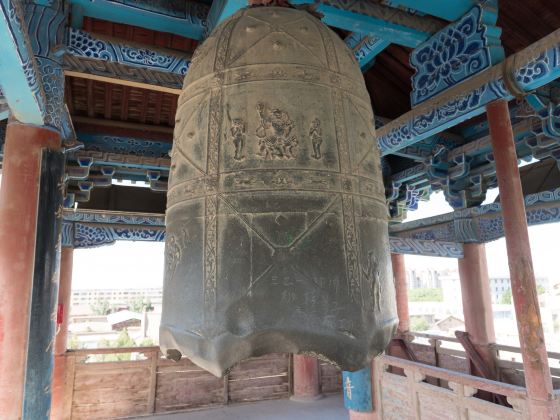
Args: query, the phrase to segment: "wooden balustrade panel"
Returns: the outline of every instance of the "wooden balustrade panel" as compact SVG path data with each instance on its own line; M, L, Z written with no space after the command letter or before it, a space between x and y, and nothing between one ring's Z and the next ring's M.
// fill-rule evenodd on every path
M217 378L208 372L200 368L187 359L183 358L180 362L175 362L163 359L158 360L155 405L155 412L177 411L193 408L205 407L222 404L224 401L224 378Z
M493 381L481 380L473 376L447 370L423 367L419 370L416 366L423 366L412 362L396 362L396 366L405 369L406 377L391 373L388 369L394 363L387 363L382 356L376 367L375 386L378 402L379 416L385 420L461 420L465 419L476 420L485 420L498 419L509 420L529 418L523 389L512 389L510 385ZM473 381L482 381L475 384L483 390L501 392L512 397L510 402L516 406L515 410L474 397L477 389L466 384L473 384ZM443 387L433 385L425 381L426 375L449 386Z
M463 357L458 357L446 354L440 354L438 357L438 366L447 369L458 372L465 373L470 373L469 362L467 358Z
M321 393L325 394L332 393L337 393L342 391L342 375L341 370L337 367L327 362L319 361L320 373L320 387Z
M77 354L68 353L69 366L76 366L67 372L67 406L64 420L72 419L83 420L109 419L222 405L232 402L243 402L286 398L290 397L290 354L272 354L246 360L235 366L225 378L217 378L185 358L177 363L158 356L158 348L147 348L140 352L146 354L147 360L111 362L85 363L78 361L88 355L112 353L106 349L94 350ZM322 361L320 367L322 393L341 392L341 373L339 369ZM124 353L121 348L114 353Z
M243 361L238 364L230 371L228 384L229 394L229 401L234 402L242 402L272 399L288 398L290 394L289 383L289 355L285 354L270 354L257 358L253 358Z
M148 393L150 380L150 361L134 361L132 362L80 363L76 363L74 380L71 419L83 420L107 419L126 416L145 414L147 410Z
M383 385L379 389L379 393L381 397L381 402L383 409L383 420L397 420L414 419L414 408L412 404L408 381L406 377L386 372L382 372L383 377L375 380Z

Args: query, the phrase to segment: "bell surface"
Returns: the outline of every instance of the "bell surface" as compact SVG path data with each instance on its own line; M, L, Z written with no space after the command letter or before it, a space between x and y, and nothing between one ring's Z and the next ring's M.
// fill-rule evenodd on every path
M328 361L349 372L363 368L387 346L396 328L397 319L389 250L385 196L370 100L357 61L339 37L308 12L282 7L256 7L241 10L217 27L196 52L187 74L177 110L166 216L166 254L160 346L172 359L184 355L201 367L220 377L242 359L274 352L302 353Z

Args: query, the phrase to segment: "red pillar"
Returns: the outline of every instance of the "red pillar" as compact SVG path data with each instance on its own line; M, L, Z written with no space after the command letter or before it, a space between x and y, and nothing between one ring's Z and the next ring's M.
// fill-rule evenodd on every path
M51 420L57 420L63 418L63 409L66 369L66 360L65 353L67 349L68 326L69 322L73 260L73 248L62 248L60 267L60 277L58 293L57 332L55 339L54 350L54 367L52 385Z
M313 401L321 398L319 383L319 365L317 359L309 356L294 354L293 357L293 393L292 400L305 402L308 401Z
M2 182L0 193L0 384L0 412L4 419L19 419L22 415L23 394L27 352L29 317L29 307L32 287L34 264L41 154L43 147L56 148L60 146L60 138L58 133L50 129L16 123L11 123L7 126L3 165Z
M408 297L406 277L405 263L403 254L396 254L392 253L391 256L396 295L397 315L398 313L399 322L397 330L398 334L402 335L407 333L409 331L410 325L408 302Z
M488 346L495 343L495 337L491 299L491 295L488 274L487 262L484 244L464 244L464 258L458 260L465 327L471 341L494 377L496 373L496 362L495 351ZM484 376L473 367L473 372L479 376Z
M540 419L554 418L554 404L550 401L553 389L545 345L530 247L524 201L507 101L499 100L487 105L487 112L500 195L513 299L516 315L526 383L531 413L531 418Z

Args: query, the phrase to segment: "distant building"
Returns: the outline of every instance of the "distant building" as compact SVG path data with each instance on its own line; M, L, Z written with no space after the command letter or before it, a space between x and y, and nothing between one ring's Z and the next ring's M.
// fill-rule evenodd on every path
M511 290L511 283L509 277L494 277L489 279L490 285L491 299L492 303L496 304L500 304L502 300L503 295L507 292ZM548 290L548 279L543 277L537 277L536 280L537 285L545 288L545 290Z
M162 299L162 287L158 288L119 289L78 289L72 291L72 306L89 306L94 305L102 301L106 301L111 305L118 307L125 307L129 304L139 299L149 300L154 305L161 305Z
M455 331L459 330L464 331L465 329L465 324L462 318L450 315L440 320L435 323L435 328L450 335L453 335Z
M113 331L120 331L126 328L127 329L131 327L140 327L142 323L144 316L143 314L130 311L126 310L121 311L109 314L106 318L108 323L110 324Z
M419 270L413 269L407 271L407 283L409 289L430 288L441 288L442 286L440 276L447 271L443 272L439 270L431 269L427 269Z
M511 290L511 286L509 277L498 277L489 279L490 285L491 299L492 303L498 304L502 302L501 301L503 296L507 291Z

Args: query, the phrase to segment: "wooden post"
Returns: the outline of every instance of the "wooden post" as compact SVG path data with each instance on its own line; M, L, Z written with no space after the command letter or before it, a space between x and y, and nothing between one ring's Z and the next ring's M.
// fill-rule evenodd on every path
M54 368L52 382L52 395L51 412L50 419L57 420L63 417L66 368L67 357L65 355L67 348L68 330L70 310L73 261L73 248L63 248L61 252L60 275L58 294L57 325L57 332L55 337L54 354Z
M157 374L159 355L159 350L155 350L150 353L150 376L148 394L147 410L147 414L155 414L156 403L157 381Z
M224 399L223 401L224 405L228 405L229 403L229 374L225 374L223 379L224 381Z
M308 356L293 354L293 388L294 388L292 400L304 402L313 401L321 398L322 396L319 389L319 366L318 361L316 358Z
M59 418L62 420L70 420L72 416L72 408L74 388L75 378L75 374L77 358L74 354L70 353L66 353L65 357L66 359L65 368L66 366L65 379L65 385L63 403L62 416Z
M491 376L487 379L496 379L496 355L491 345L495 343L495 337L490 289L485 248L485 244L464 244L464 258L458 260L459 271L465 328L472 343L484 362ZM471 363L471 371L478 376L485 376L479 371Z
M511 281L513 302L515 309L531 415L535 419L555 419L557 415L552 393L552 382L545 345L530 247L524 201L507 101L499 100L487 105L487 112L499 189Z
M406 277L405 263L403 254L396 254L392 253L391 256L395 288L396 294L397 312L399 320L397 331L400 335L406 334L410 328L410 324L408 302L408 297Z
M58 133L50 129L11 122L8 126L4 151L2 182L0 194L0 370L0 412L2 417L8 419L18 419L22 417L25 374L29 335L31 295L34 269L39 189L42 149L47 148L57 149L60 145L60 137Z

